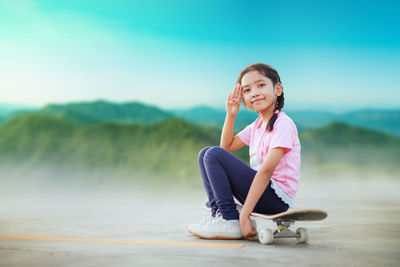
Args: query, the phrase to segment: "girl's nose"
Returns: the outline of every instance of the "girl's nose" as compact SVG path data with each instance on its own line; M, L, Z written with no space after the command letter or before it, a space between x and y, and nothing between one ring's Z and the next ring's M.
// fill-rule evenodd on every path
M251 95L252 98L257 97L259 94L258 90L252 90Z

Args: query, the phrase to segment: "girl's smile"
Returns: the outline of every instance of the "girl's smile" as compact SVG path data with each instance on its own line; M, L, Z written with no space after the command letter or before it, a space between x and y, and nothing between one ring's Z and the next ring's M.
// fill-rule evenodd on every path
M255 99L257 100L253 100L252 103L252 104L256 103L260 103L258 102L264 100L262 99Z

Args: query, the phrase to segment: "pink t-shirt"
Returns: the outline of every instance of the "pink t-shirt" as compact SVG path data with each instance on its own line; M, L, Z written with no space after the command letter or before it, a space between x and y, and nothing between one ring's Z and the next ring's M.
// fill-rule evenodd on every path
M259 170L269 150L275 148L285 148L285 152L275 169L271 177L271 185L282 199L291 206L291 201L295 196L298 188L298 184L300 176L300 160L301 162L300 151L301 147L298 137L297 129L294 123L284 112L280 112L274 126L272 131L267 131L266 126L263 122L261 116L257 118L254 122L237 134L244 143L249 146L250 162L250 166L257 171ZM283 191L284 195L278 191ZM288 200L286 196L290 197ZM277 189L275 185L279 187Z

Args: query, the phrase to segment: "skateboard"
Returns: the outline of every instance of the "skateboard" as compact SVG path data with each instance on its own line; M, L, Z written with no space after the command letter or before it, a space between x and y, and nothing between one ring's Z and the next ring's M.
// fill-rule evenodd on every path
M256 213L250 213L251 217L255 217L268 220L271 220L276 223L277 229L273 231L268 228L257 228L256 221L252 219L253 228L255 228L257 232L257 237L260 243L264 245L273 243L273 240L277 238L296 238L298 243L307 243L309 239L310 234L308 229L303 227L297 228L295 232L288 228L297 221L316 221L325 219L328 213L322 210L312 209L305 209L303 210L292 210L272 215ZM240 212L242 205L237 203L237 210ZM206 202L205 207L210 211L210 206L208 202Z

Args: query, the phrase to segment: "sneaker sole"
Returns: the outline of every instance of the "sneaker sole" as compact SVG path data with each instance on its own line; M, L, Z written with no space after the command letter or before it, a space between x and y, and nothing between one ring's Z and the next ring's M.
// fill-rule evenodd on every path
M238 237L218 236L220 235L214 236L209 237L203 236L195 232L188 230L188 232L200 238L205 239L215 239L232 240L238 240L243 238L242 236Z

